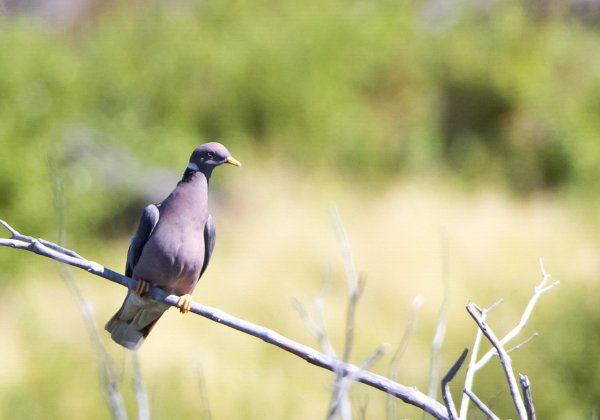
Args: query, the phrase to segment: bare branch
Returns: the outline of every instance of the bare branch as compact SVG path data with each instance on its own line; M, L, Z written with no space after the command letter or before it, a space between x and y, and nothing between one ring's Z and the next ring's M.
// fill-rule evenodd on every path
M67 265L57 264L59 267L59 273L77 304L81 313L87 332L98 359L98 372L100 384L107 404L112 415L115 420L125 420L128 418L123 397L119 390L121 382L121 379L115 370L114 362L101 338L100 332L97 326L94 315L94 309L92 305L84 296L76 282L72 272Z
M527 376L519 374L519 379L525 402L526 411L527 411L528 420L536 420L536 417L531 390L530 382Z
M332 223L333 223L342 256L347 286L349 294L349 299L346 314L346 326L345 339L342 357L342 362L349 362L354 343L355 333L355 323L356 309L365 280L358 278L349 240L337 207L333 206L331 210ZM336 376L335 385L329 409L328 419L332 419L338 409L340 410L342 419L351 419L351 405L347 393L353 381L343 375L342 372L336 372Z
M455 407L450 390L450 386L449 385L464 362L468 352L468 349L465 349L459 358L443 378L441 383L442 387L442 394L445 405L447 407L450 420L455 420L459 417Z
M137 416L138 420L150 420L150 410L148 396L143 381L138 355L134 350L130 352L132 358L133 372L133 384L137 406Z
M535 287L533 296L530 299L517 325L498 342L503 347L520 333L525 327L540 296L558 285L558 281L548 284L550 276L545 270L541 257L539 261L542 277L542 281ZM478 354L480 343L483 332L480 328L477 333L471 359L467 371L465 382L465 389L469 391L471 390L475 373L491 360L492 357L498 354L497 349L493 347L477 361L475 361ZM468 304L472 309L478 311L481 315L481 320L485 323L489 311L501 302L501 300L487 310L483 310L473 303ZM468 407L467 392L461 403L460 419L465 420L467 415ZM520 348L539 334L535 333L524 341L506 352L509 353Z
M291 302L293 306L299 314L308 330L314 335L318 342L323 352L330 357L337 358L335 350L331 344L328 338L323 325L314 321L311 318L300 302L295 299Z
M349 296L349 301L347 309L346 324L346 331L344 349L342 357L342 361L347 362L349 361L354 341L355 316L356 308L364 283L364 279L359 279L352 254L350 243L342 219L336 206L331 206L331 213L332 220L342 256Z
M20 234L6 222L5 221L0 219L0 223L11 235L11 239L18 239L18 236L20 236Z
M448 419L447 410L443 405L419 391L415 388L396 383L384 377L362 369L356 366L326 355L307 346L289 339L272 330L233 316L221 310L193 302L190 312L194 313L244 333L251 335L297 356L316 366L335 372L343 372L345 376L350 375L355 375L357 381L368 385L395 396L407 403L422 409L439 419ZM26 250L82 269L92 274L133 289L138 282L133 279L129 278L107 268L96 262L73 256L73 252L62 252L45 245L39 240L33 239L29 241L21 239L0 239L0 245L22 250ZM178 296L171 295L159 288L151 288L147 295L153 299L175 307L178 302ZM4 227L8 226L5 222L1 222Z
M482 331L478 327L475 339L472 352L466 374L464 387L466 391L470 391L472 387L474 376L476 372L475 365L476 364L480 346L483 335ZM469 400L467 392L465 392L461 401L461 405L459 418L462 420L466 420L467 416ZM501 299L486 309L482 309L473 303L473 305L480 313L483 320L486 321L489 313L491 311L504 301Z
M466 306L468 312L478 325L481 330L486 337L492 344L496 350L500 358L508 383L511 395L518 414L521 419L527 419L527 413L523 401L519 392L517 383L514 374L510 357L495 334L483 319L471 303Z
M437 399L437 393L439 381L440 364L439 359L440 352L444 341L447 328L447 317L450 301L450 290L448 276L448 240L445 230L442 230L441 237L441 255L442 259L441 276L443 291L443 296L439 311L437 323L431 347L430 360L430 370L428 394L430 398Z
M90 301L86 299L77 283L70 266L56 262L58 272L79 308L85 327L98 360L97 365L100 384L108 407L114 419L119 420L127 420L127 414L123 396L119 390L122 380L114 366L114 361L105 346L95 319L93 306ZM59 242L63 242L65 238L64 215L64 202L63 185L59 177L53 176L53 194L55 213L57 217L57 234ZM76 258L81 258L78 254L51 242L40 239L38 241L54 250ZM22 235L7 225L4 221L0 221L4 227L8 229L14 239L33 242L34 238ZM51 164L50 171L55 168Z
M338 210L336 206L331 206L331 212L332 222L337 236L343 259L347 282L348 287L348 291L350 295L357 293L359 288L357 271L354 264L350 243Z
M537 302L542 294L550 290L558 285L560 281L557 281L548 285L547 283L550 277L550 275L545 272L542 260L540 258L540 267L543 278L540 284L534 289L534 293L527 305L518 324L500 340L500 344L504 346L521 332L526 325ZM478 361L474 367L475 371L479 370L486 364L487 364L492 357L497 354L495 349L492 348Z
M493 413L473 392L467 389L462 390L473 402L487 417L493 420L500 420L500 418Z
M378 360L379 360L388 349L390 345L383 344L376 348L374 352L365 359L359 366L361 370L349 375L341 377L337 380L328 412L328 419L332 418L347 397L347 394L351 386L356 382L358 378L357 374L361 371L367 371ZM350 417L347 411L346 414L342 414L342 418Z
M539 332L535 332L525 340L517 345L507 350L507 353L510 353L514 351L519 349L524 346L538 336L539 336Z
M417 319L417 313L423 304L423 300L421 296L416 296L411 303L411 308L408 319L406 323L404 332L398 346L391 359L389 371L390 378L396 378L398 373L398 365L400 360L407 348L408 342L416 327Z

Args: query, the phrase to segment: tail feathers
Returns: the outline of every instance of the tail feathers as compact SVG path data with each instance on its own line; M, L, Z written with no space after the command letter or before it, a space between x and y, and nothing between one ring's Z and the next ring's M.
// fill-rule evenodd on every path
M141 297L130 291L128 293L122 306L117 312L108 322L104 328L111 333L111 337L114 341L128 349L133 350L137 350L143 343L145 338L162 315L170 306L147 298Z

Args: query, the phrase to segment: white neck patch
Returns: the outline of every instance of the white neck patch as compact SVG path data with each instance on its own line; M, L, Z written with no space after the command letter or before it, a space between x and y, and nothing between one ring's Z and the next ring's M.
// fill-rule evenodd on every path
M194 171L199 171L199 166L196 164L192 162L191 162L187 165L187 169Z

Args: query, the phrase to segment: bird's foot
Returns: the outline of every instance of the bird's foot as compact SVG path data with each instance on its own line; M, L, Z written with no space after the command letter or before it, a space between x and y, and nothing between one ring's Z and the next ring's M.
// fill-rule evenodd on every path
M190 294L186 294L181 296L180 295L177 305L177 307L182 314L184 314L190 311L191 306L192 302L192 298Z
M141 297L145 295L150 289L150 283L144 280L140 279L139 279L136 286L135 292L137 295Z

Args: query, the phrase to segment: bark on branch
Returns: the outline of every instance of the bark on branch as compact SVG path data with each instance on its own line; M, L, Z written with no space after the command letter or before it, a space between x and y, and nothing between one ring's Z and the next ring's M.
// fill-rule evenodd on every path
M301 358L312 364L353 379L392 395L411 405L418 407L438 419L449 419L448 412L445 406L414 388L403 385L349 363L344 362L315 350L307 346L287 338L272 330L233 316L221 310L193 302L191 312L255 337L276 346ZM4 221L0 219L0 224L10 232L11 239L0 238L0 245L16 249L29 251L84 270L90 273L132 289L136 287L137 281L107 268L96 262L88 260L76 253L51 242L21 234ZM160 288L152 288L148 294L151 298L175 307L178 301L178 296L170 295Z

